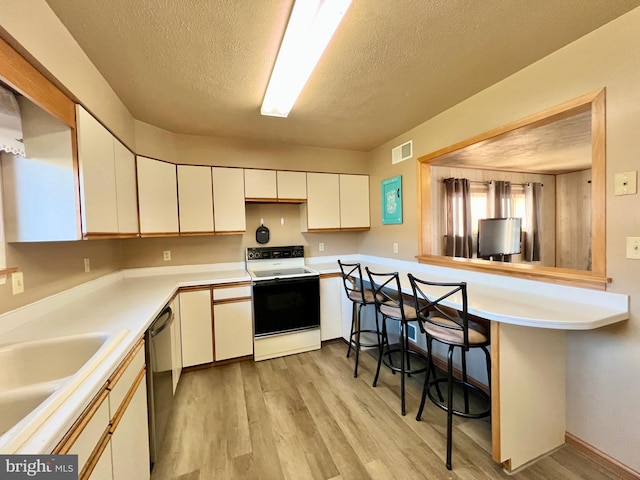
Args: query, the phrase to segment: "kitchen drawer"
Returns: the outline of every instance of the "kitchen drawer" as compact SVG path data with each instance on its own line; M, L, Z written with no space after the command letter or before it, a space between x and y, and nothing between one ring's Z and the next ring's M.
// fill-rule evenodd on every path
M78 471L81 472L97 445L110 426L109 402L102 400L93 414L90 412L86 415L87 421L85 425L79 424L76 431L81 430L75 439L70 439L71 445L68 450L64 449L61 453L78 454Z
M109 396L110 412L111 416L115 415L117 410L130 389L140 371L144 367L145 359L145 353L141 342L135 352L135 349L109 380L107 389L111 390Z
M213 300L214 302L222 300L240 298L244 298L251 297L251 285L242 286L229 287L215 288L214 286L213 293Z

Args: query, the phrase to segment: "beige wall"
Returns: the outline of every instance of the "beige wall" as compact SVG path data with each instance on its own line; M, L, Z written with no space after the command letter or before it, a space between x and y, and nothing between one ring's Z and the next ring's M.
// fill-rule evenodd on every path
M564 268L591 270L591 170L582 171L569 173L557 176L556 188L558 201L556 214L557 218L557 266Z
M382 178L402 174L405 193L405 223L399 227L381 227L377 212L371 216L376 223L361 245L361 253L388 255L391 238L401 239L403 248L402 256L409 259L417 254L416 205L416 168L413 161L391 166L390 149L412 138L416 158L475 135L606 86L607 120L606 212L607 218L607 273L613 280L607 290L631 295L631 319L618 325L586 332L570 332L567 336L568 400L567 411L568 431L640 472L640 458L637 453L640 412L635 406L640 395L640 288L639 263L625 258L625 236L640 236L639 195L613 196L614 173L638 170L637 153L640 149L637 127L640 123L640 62L636 61L640 40L640 7L409 131L371 153L373 185ZM379 193L373 187L372 209L378 209Z

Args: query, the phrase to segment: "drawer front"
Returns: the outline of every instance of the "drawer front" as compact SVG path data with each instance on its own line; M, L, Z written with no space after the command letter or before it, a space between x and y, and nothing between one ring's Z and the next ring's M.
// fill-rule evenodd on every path
M223 288L213 288L213 298L214 302L216 301L230 299L251 297L251 288L251 285L242 286Z
M145 361L145 357L144 348L140 348L129 365L125 367L124 372L118 378L118 372L111 378L116 378L114 383L109 382L108 388L110 389L109 399L110 409L110 416L114 415L124 399L141 369L143 368Z
M109 427L110 418L109 411L109 405L107 401L103 401L76 439L67 452L69 454L78 454L78 471L82 470L105 432Z

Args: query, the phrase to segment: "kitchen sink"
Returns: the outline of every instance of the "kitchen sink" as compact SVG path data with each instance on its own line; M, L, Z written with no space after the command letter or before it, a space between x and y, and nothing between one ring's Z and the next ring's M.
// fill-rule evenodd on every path
M0 453L12 453L46 421L104 360L116 347L128 332L128 328L116 333L96 332L0 345Z
M96 353L110 336L103 333L91 333L87 334L61 337L51 339L23 342L0 347L0 392L3 392L25 386L67 377L75 373Z

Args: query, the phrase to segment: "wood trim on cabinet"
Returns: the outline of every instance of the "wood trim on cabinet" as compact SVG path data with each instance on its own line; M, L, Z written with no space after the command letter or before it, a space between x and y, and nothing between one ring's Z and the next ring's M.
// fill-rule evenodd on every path
M491 390L499 395L491 395L491 427L492 449L492 457L495 462L501 463L501 438L500 427L501 429L500 414L501 414L499 397L500 387L500 331L499 322L492 321L490 324L491 350Z
M224 299L216 300L214 299L212 303L213 305L217 305L233 303L237 303L242 302L249 301L253 300L251 296L247 296L243 297L239 297Z
M624 480L640 480L640 473L608 455L581 439L566 431L565 436L565 440L567 444L573 447L587 456L595 462L607 468Z
M180 236L179 232L175 231L177 232L159 232L147 233L141 232L140 237L143 238L161 237Z
M605 205L606 190L605 186L606 140L606 102L605 89L602 88L508 124L488 131L433 152L418 158L418 240L419 254L416 258L422 263L489 273L493 273L587 288L604 290L611 279L606 276L606 240L603 232L606 232ZM440 157L481 142L487 142L503 134L519 129L527 129L550 123L591 109L592 155L592 255L592 271L586 271L508 263L497 265L493 262L475 259L466 259L432 255L431 228L432 214L430 165L437 165Z
M0 276L8 275L16 272L19 270L18 267L7 267L9 268L1 269L0 270Z
M19 53L3 40L0 38L0 80L33 102L72 129L76 128L75 109L75 104L66 94L52 83Z
M198 236L211 235L215 234L215 231L211 230L213 231L209 231L185 232L179 232L179 236Z
M141 383L146 377L146 368L147 367L143 366L137 375L132 385L129 389L122 402L118 407L114 415L112 416L110 433L113 434L117 427L124 414L130 403L137 389Z
M213 289L217 289L232 288L244 286L250 286L252 282L248 281L241 281L237 282L227 282L229 283L216 284L212 286Z
M251 197L245 197L245 202L248 203L277 203L279 199L272 197L259 198Z
M102 386L100 391L83 411L67 432L62 438L53 450L51 454L66 454L86 427L102 404L108 397L107 382ZM107 432L109 425L106 425Z
M320 279L333 278L337 278L342 277L342 274L339 272L332 272L330 273L321 273L320 275Z
M104 239L109 239L130 238L136 238L140 236L138 233L112 233L93 232L82 235L85 240Z
M101 437L98 443L94 449L89 456L82 470L79 474L78 480L85 480L89 479L95 468L111 439L111 432L108 424L107 428Z
M246 230L238 230L236 231L215 231L214 234L217 235L237 235L246 233Z
M140 339L133 348L127 355L107 381L107 390L110 391L112 390L114 385L116 385L135 357L144 345L144 339Z
M197 286L191 286L179 287L177 294L178 293L189 292L207 290L211 290L211 285L201 286L203 285L199 285Z
M305 198L295 198L297 199L289 198L282 198L284 199L279 198L276 203L281 203L298 204L307 203L307 199ZM305 173L307 172L302 172Z
M370 230L370 227L368 226L366 227L342 227L341 226L340 231L347 232L366 231Z

